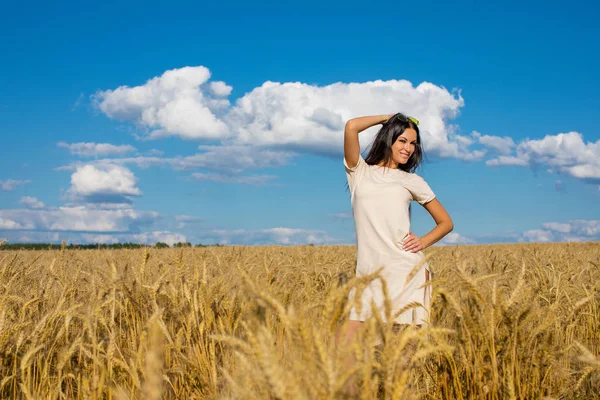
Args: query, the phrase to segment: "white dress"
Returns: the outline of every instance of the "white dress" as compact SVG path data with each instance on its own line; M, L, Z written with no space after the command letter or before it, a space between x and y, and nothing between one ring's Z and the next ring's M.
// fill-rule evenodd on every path
M392 316L409 303L416 302L422 305L408 310L395 318L393 323L406 324L428 324L431 295L430 286L422 287L426 280L425 270L430 269L425 262L411 280L406 282L407 278L415 265L421 262L424 257L422 252L414 253L403 250L400 242L410 230L409 204L414 201L424 204L434 199L435 195L423 178L414 173L367 164L361 155L355 168L349 168L344 158L344 164L351 197L357 243L357 254L356 275L361 276L370 274L382 267L381 276L385 279L392 307ZM351 308L350 320L364 321L373 315L371 305L372 301L377 306L382 319L386 321L384 309L384 297L381 287L381 281L377 278L363 292L361 301L362 305L360 313L356 307ZM350 301L354 301L355 290L350 293Z

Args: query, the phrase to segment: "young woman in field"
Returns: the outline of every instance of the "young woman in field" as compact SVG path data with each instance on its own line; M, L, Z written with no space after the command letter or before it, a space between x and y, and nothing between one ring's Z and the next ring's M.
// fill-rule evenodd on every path
M400 113L388 115L367 116L349 120L345 126L344 141L344 164L350 192L357 240L357 254L356 275L361 276L373 273L382 267L381 276L386 281L388 293L392 306L393 321L385 321L384 298L380 279L372 281L362 294L362 299L350 299L362 303L360 313L356 307L352 308L345 332L339 332L335 341L348 343L361 327L363 322L373 315L370 303L374 302L385 322L401 325L412 324L420 325L427 322L431 293L430 286L422 287L429 279L429 268L421 251L440 240L453 229L453 222L425 180L414 172L422 161L423 151L417 120ZM410 206L411 201L417 201L428 211L436 222L436 226L426 235L419 237L410 231ZM360 155L359 133L377 124L382 124L365 159ZM412 308L396 316L403 307L413 302L421 303L423 307ZM420 262L421 267L407 283L407 278Z

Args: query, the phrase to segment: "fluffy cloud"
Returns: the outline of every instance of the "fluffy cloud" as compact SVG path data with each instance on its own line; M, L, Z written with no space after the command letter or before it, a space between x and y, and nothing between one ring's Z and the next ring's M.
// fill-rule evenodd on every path
M0 180L0 189L4 191L10 191L15 190L18 186L31 183L29 180L17 180L9 179L4 181Z
M108 232L137 232L142 227L151 225L159 218L159 214L155 212L143 212L128 208L105 209L91 208L84 206L62 207L53 209L33 210L20 209L12 210L0 210L0 229L10 230L19 229L23 230L56 231Z
M593 142L585 142L583 136L576 132L553 134L538 140L523 140L516 146L515 155L507 156L500 156L485 163L490 166L513 165L534 167L541 166L547 167L552 172L560 172L582 180L586 182L596 184L600 183L600 140Z
M130 145L116 145L105 143L83 143L85 142L69 144L64 142L58 142L59 147L67 148L71 154L83 157L100 157L112 155L121 155L137 151L136 148Z
M80 234L81 241L77 241L77 243L90 243L107 244L111 244L120 243L119 237L115 235L107 234ZM69 242L73 243L76 239L71 237ZM122 242L127 242L126 240Z
M541 242L555 242L576 241L580 242L585 241L600 241L600 220L572 220L564 223L554 222L544 223L541 229L530 230L523 233L518 241Z
M427 82L415 85L405 80L372 81L353 83L340 82L321 86L298 82L265 82L231 103L228 99L233 89L223 81L211 81L211 72L204 65L169 70L136 87L125 86L98 92L92 96L93 104L110 118L136 124L143 138L155 139L167 136L216 142L220 144L200 147L200 154L184 157L163 158L155 155L97 161L118 165L135 164L141 167L168 165L177 170L209 169L222 174L237 174L246 170L284 166L298 152L336 156L342 153L344 123L349 119L358 116L402 111L420 118L425 151L429 156L473 161L482 160L490 152L496 156L486 161L487 166L501 166L546 167L552 172L560 172L591 183L600 183L600 142L584 142L582 135L576 132L549 135L539 140L524 140L517 144L512 138L481 134L475 131L470 135L460 135L452 122L465 104L461 94ZM360 136L362 148L367 148L379 127L372 127ZM224 180L216 175L203 172L196 176L201 179ZM245 179L236 177L228 180L243 183ZM92 155L95 150L80 150Z
M215 230L205 233L200 236L200 240L204 243L216 243L226 245L234 244L249 245L272 245L270 244L285 245L316 244L332 244L337 242L337 239L330 237L326 231L285 228L275 228L259 230Z
M227 145L225 146L200 146L197 148L203 152L191 156L171 159L169 162L175 169L182 170L188 170L204 168L216 171L225 171L233 173L239 173L246 170L251 170L280 167L289 164L289 160L293 157L292 153L284 151L276 151L244 145Z
M544 224L543 227L546 229L562 233L591 238L595 237L600 236L600 220L572 220L565 223L555 223L553 222Z
M451 232L445 236L438 244L445 245L469 244L473 244L476 242L475 241L456 232Z
M568 223L557 223L551 222L553 223L546 223L542 226L546 229L552 230L558 232L565 233L569 233L571 230L571 225Z
M268 81L243 96L232 106L226 98L231 94L232 87L221 81L209 82L211 73L206 67L198 66L170 70L136 87L121 86L115 89L97 92L93 97L93 104L110 118L134 123L147 130L143 137L154 139L167 136L176 136L187 139L227 141L226 145L237 144L278 147L290 150L333 155L341 154L344 124L348 119L362 115L405 112L420 118L425 149L435 156L472 160L481 159L486 152L480 150L470 151L464 137L456 134L450 120L456 117L464 103L459 93L451 93L446 89L427 82L414 86L407 80L374 81L359 83L337 83L319 86L298 82L281 83ZM364 147L371 141L377 128L372 128L360 138Z
M143 232L115 231L105 231L98 229L44 231L38 229L41 224L30 224L29 228L16 231L10 226L4 226L2 215L0 213L0 236L9 237L11 242L59 242L64 240L70 243L121 243L128 242L152 245L158 242L164 242L170 245L179 242L186 242L191 240L184 234L167 230L154 230ZM215 230L198 233L194 235L200 243L207 244L240 245L271 245L334 244L340 242L336 239L331 237L325 231L285 228L274 228L261 230ZM180 220L200 220L196 217L179 216ZM47 213L39 218L40 221L47 217L54 219L60 216L53 216ZM73 215L65 215L64 210L56 211L62 214L61 218L69 218ZM97 214L92 214L96 218L103 217ZM90 225L91 228L98 228Z
M45 207L45 204L36 198L28 196L25 196L20 199L19 203L29 208L36 209Z
M421 131L426 150L437 156L470 159L480 158L483 154L470 152L461 141L456 139L448 120L454 118L464 104L462 97L449 92L444 88L425 82L415 87L407 80L396 80L384 81L378 80L364 83L337 83L325 86L316 86L298 82L288 83L266 82L238 100L225 118L237 142L256 145L285 147L289 149L324 154L339 154L342 148L344 123L351 118L364 115L373 115L401 111L418 117L423 127ZM364 148L372 139L377 130L376 126L360 137Z
M502 154L511 154L512 150L516 145L513 139L507 136L503 137L488 135L481 135L479 132L475 131L471 134L480 144L486 147L494 150Z
M117 165L107 165L85 165L78 167L71 177L71 187L69 191L76 199L81 199L88 202L97 203L101 202L110 203L124 203L131 202L130 196L138 196L142 194L136 185L136 179L133 173L127 168Z
M84 244L95 243L103 244L126 243L135 243L149 245L153 245L158 242L163 242L172 245L178 242L187 242L186 236L179 233L167 231L154 231L137 234L94 234L75 232L46 232L26 231L19 235L15 236L10 242L21 243L58 243L64 241L68 243Z
M210 91L216 96L220 97L224 97L229 96L232 90L232 87L227 85L226 83L220 81L210 82Z
M486 165L491 166L524 166L522 167L528 166L528 161L512 156L497 156L499 157L486 161Z
M172 245L179 242L187 242L186 236L182 234L166 231L154 231L152 232L146 232L138 234L131 235L132 240L130 241L132 242L144 244L154 244L158 242L162 242Z
M139 126L148 130L146 137L153 138L176 136L186 139L225 139L229 133L227 126L220 117L230 105L229 100L222 98L230 93L231 88L222 82L215 82L208 84L211 75L209 70L201 66L168 70L159 77L154 77L142 85L133 87L122 86L113 90L99 91L92 98L93 104L110 118L123 121L134 122Z
M530 230L523 232L522 237L524 241L535 242L549 242L553 241L553 236L551 231L540 229L533 229L535 230Z
M0 218L0 229L5 230L25 229L25 226L20 224L20 223L8 218L7 219L8 215L7 214L5 219L1 215Z
M572 220L565 222L550 222L542 224L539 228L518 232L490 233L478 234L473 237L477 243L487 243L491 244L496 243L535 242L568 242L572 241L583 242L590 241L595 242L600 241L600 220Z
M77 162L57 168L57 170L70 171L88 165L100 166L121 165L135 165L141 168L148 168L154 166L168 166L179 171L186 170L190 171L201 169L238 174L246 170L250 170L281 167L289 164L295 154L285 151L278 151L244 145L227 145L221 146L209 145L197 147L201 152L191 156L166 158L151 156L145 156L122 158L107 158L85 163Z
M120 243L129 242L145 244L153 244L160 241L170 244L187 241L185 234L165 229L165 223L178 222L185 225L194 224L203 220L199 217L186 215L180 215L175 218L163 217L157 212L138 211L126 204L96 204L88 203L84 205L66 206L57 208L0 210L0 236L9 238L11 242L59 242L64 240L70 243ZM33 205L35 199L23 201Z

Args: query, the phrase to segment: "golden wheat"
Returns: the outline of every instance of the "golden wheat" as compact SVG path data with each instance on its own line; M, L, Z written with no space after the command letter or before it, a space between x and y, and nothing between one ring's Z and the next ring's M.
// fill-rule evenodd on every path
M383 322L394 318L389 301L363 328L353 342L336 348L334 336L349 314L353 301L377 275L354 278L355 246L242 247L120 250L70 250L63 246L59 251L0 251L0 398L81 398L327 399L348 398L347 387L356 385L358 399L468 399L597 398L600 388L600 243L442 247L425 253L434 275L431 324L425 327L395 327ZM421 306L416 302L405 309Z

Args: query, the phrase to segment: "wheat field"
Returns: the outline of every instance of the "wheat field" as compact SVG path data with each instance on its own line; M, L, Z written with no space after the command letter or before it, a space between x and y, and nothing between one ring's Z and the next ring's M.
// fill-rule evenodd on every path
M334 334L349 312L348 291L378 277L354 278L355 246L242 247L120 250L0 251L0 398L33 399L167 399L182 398L215 399L347 399L349 381L357 386L356 399L593 399L600 393L600 243L567 243L442 247L430 248L425 252L434 275L430 326L394 329L378 316L367 322L354 344L336 348ZM350 354L357 360L349 365L340 361Z

